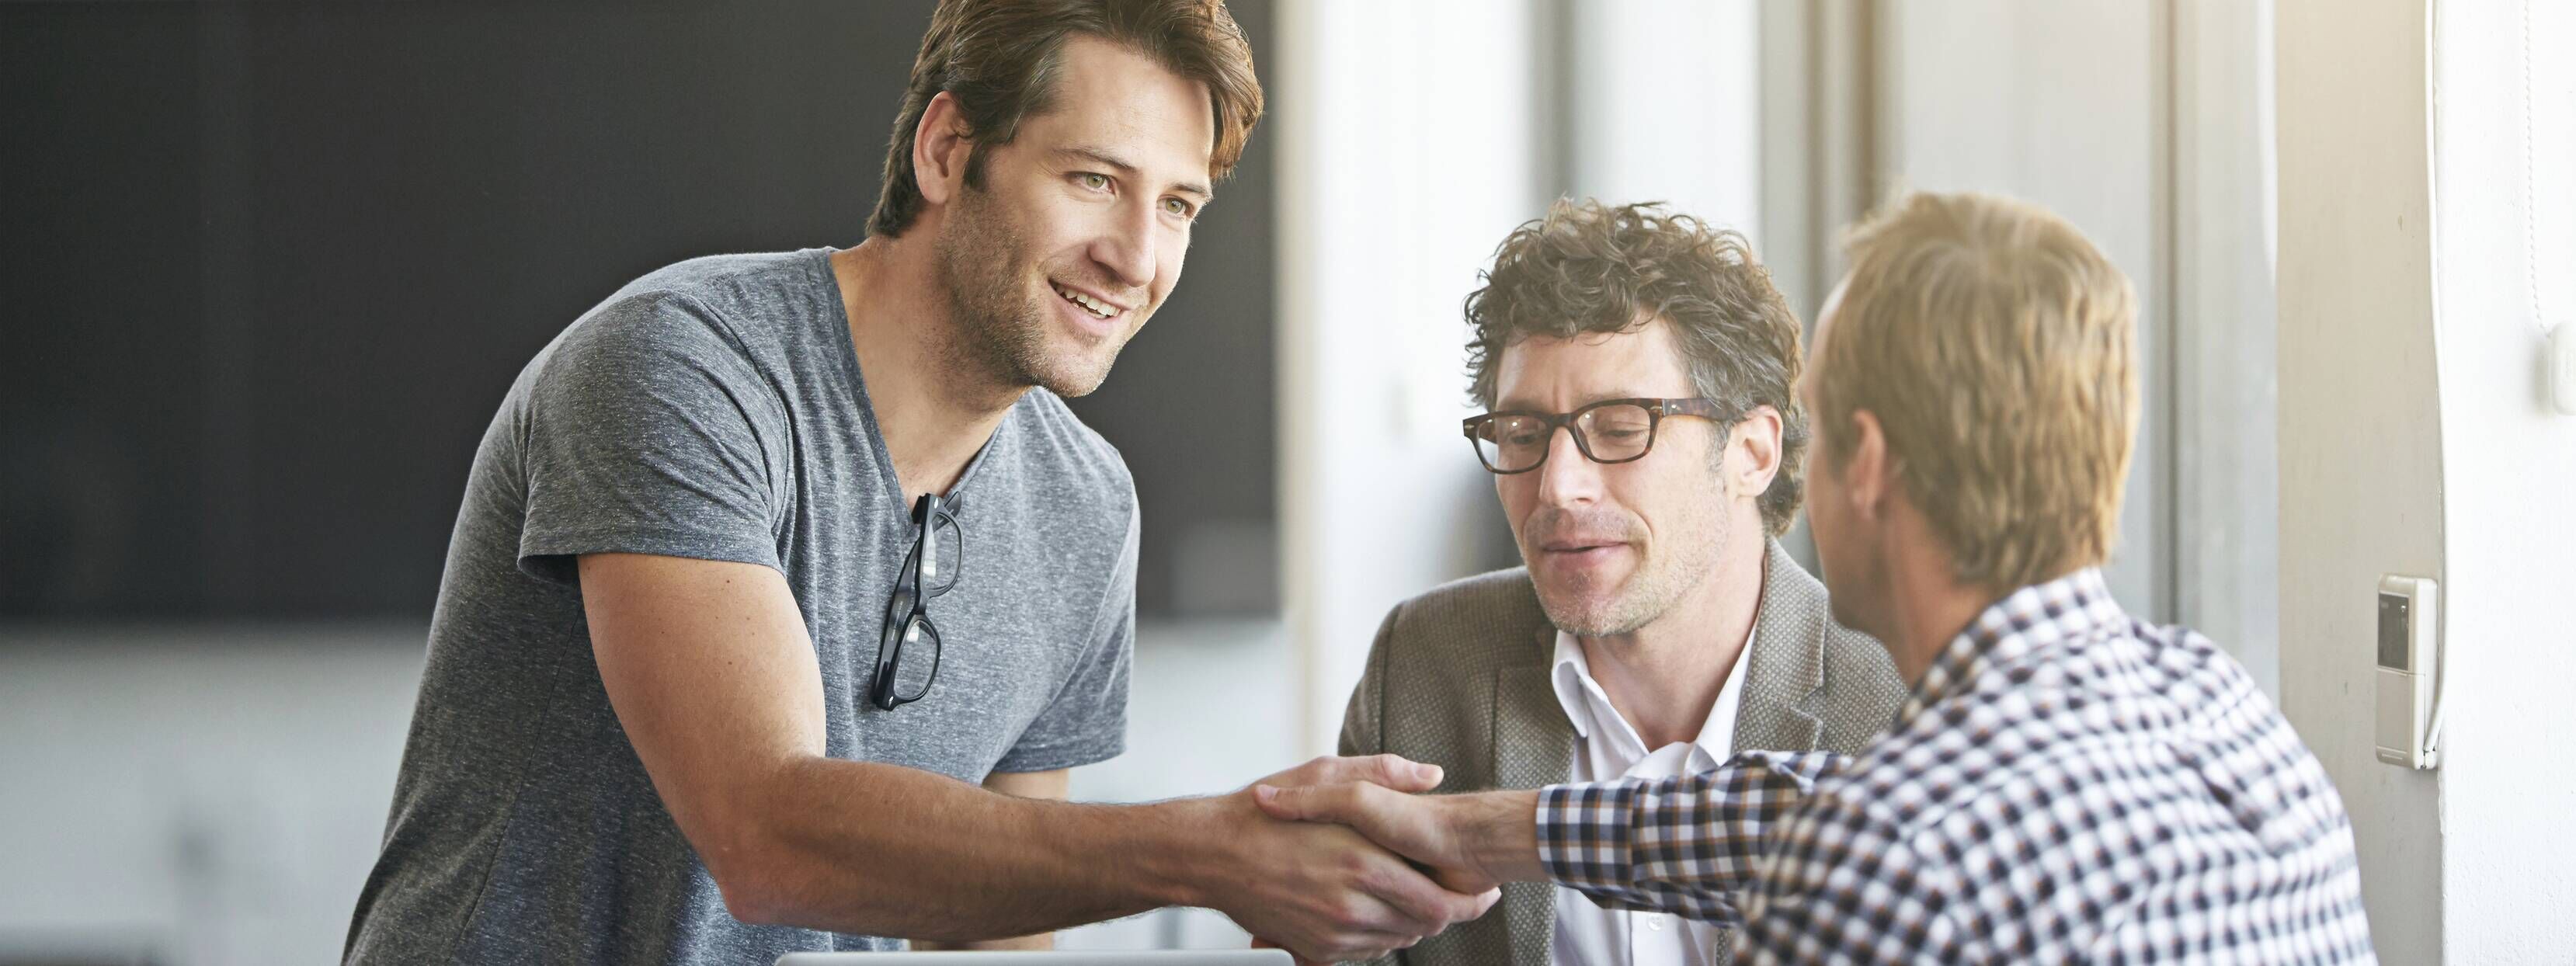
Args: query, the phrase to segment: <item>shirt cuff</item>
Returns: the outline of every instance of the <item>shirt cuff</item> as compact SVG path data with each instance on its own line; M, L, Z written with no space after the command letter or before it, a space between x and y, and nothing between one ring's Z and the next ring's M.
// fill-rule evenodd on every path
M1539 857L1542 867L1554 881L1577 889L1624 888L1633 880L1634 832L1631 819L1639 784L1631 782L1549 785L1539 792L1536 820Z

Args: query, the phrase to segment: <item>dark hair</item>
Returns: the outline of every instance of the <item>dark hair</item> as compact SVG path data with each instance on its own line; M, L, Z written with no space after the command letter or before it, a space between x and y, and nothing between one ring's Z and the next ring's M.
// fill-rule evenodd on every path
M870 236L894 237L909 227L924 205L911 160L917 131L931 101L942 92L952 95L977 145L967 161L967 184L981 186L983 148L1010 143L1022 120L1050 109L1064 41L1076 33L1101 38L1138 53L1180 76L1207 85L1214 112L1215 141L1211 157L1212 177L1223 178L1238 160L1264 106L1248 42L1221 0L943 0L935 11L915 63L885 161L880 200L867 226Z
M1559 199L1542 218L1522 224L1498 247L1492 268L1480 274L1483 286L1466 297L1465 316L1475 330L1468 345L1472 398L1483 408L1496 404L1496 367L1505 348L1535 335L1563 339L1586 333L1624 333L1659 318L1670 321L1696 392L1742 414L1764 404L1779 412L1783 425L1779 471L1758 503L1771 534L1785 533L1801 504L1800 469L1809 437L1807 418L1792 389L1801 368L1800 325L1743 236L1653 203L1615 206Z

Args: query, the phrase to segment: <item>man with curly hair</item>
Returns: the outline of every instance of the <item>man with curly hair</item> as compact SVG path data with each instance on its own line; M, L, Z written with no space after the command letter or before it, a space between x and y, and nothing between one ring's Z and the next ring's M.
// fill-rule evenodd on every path
M1490 411L1465 421L1465 433L1487 471L1526 565L1453 582L1399 604L1385 619L1345 718L1342 754L1392 753L1445 768L1444 790L1527 789L1571 781L1669 777L1714 768L1738 748L1853 753L1885 724L1904 692L1883 647L1831 620L1823 588L1776 543L1797 513L1808 420L1792 389L1800 371L1800 327L1742 236L1657 206L1562 202L1508 236L1466 307L1474 400ZM1728 929L1659 912L1613 911L1572 890L1540 883L1506 885L1501 911L1387 956L1385 963L1680 964L1725 960Z

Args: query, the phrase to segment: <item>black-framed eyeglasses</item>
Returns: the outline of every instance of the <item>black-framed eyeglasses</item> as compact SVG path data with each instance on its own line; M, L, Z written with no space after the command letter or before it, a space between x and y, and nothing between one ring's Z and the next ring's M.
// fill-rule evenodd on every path
M887 604L869 697L877 707L888 711L922 698L936 678L942 650L939 634L926 609L927 601L953 590L962 571L963 529L935 494L924 494L912 510L913 541L899 569L896 584ZM925 644L928 650L926 663L918 653Z
M1630 398L1597 401L1568 413L1496 412L1466 418L1461 425L1485 467L1495 474L1518 474L1536 469L1547 460L1555 432L1560 427L1568 430L1581 454L1595 463L1614 464L1638 460L1650 452L1662 419L1673 416L1696 416L1732 425L1739 417L1717 401L1703 397L1666 399Z

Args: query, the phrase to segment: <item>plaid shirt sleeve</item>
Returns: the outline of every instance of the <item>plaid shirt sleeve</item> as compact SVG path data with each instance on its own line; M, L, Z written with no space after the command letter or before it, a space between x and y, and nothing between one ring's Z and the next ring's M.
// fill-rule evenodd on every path
M1877 964L2000 962L1979 935L1961 928L1950 903L1959 886L1948 865L1923 861L1909 842L1885 835L1885 827L1867 820L1860 805L1826 796L1788 817L1771 844L1764 874L1744 889L1735 962L1747 964L1834 962Z
M1536 819L1540 859L1551 878L1609 908L1665 911L1730 925L1741 920L1736 893L1749 885L1753 866L1774 826L1815 789L1817 781L1849 765L1850 758L1828 752L1741 752L1719 769L1652 782L1634 780L1549 786L1541 791Z

